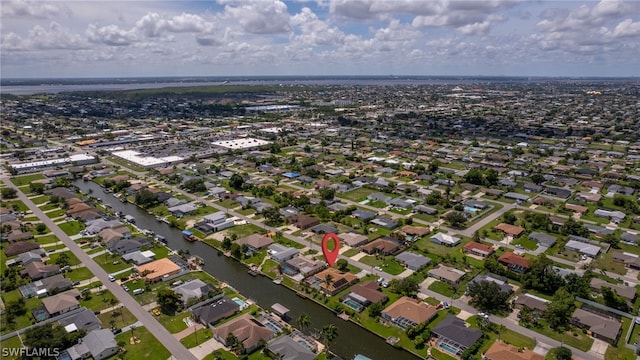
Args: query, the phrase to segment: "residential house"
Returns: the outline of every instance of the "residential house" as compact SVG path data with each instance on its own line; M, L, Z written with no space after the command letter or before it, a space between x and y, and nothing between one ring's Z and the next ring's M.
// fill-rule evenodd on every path
M36 281L19 287L19 291L24 298L29 298L34 296L41 297L61 292L72 288L72 283L69 279L62 277L64 276L59 274Z
M434 208L424 205L418 205L414 207L414 212L419 213L421 213L431 215L436 215L438 212L438 210Z
M527 202L531 199L528 196L513 192L508 192L504 194L504 196L505 198L515 200L522 202Z
M422 237L430 232L430 229L427 227L422 227L409 225L405 225L399 230L404 233L407 240L412 241L416 241Z
M303 256L298 256L284 262L283 272L288 275L292 276L300 274L303 278L317 273L322 270L326 267L326 262L318 260L309 259Z
M379 238L368 243L362 247L362 251L368 254L374 254L389 255L397 252L403 247L398 243L390 238L386 237L384 238Z
M611 253L612 260L617 262L624 263L625 267L637 270L640 270L640 256L636 254L632 253L619 251L616 251Z
M368 195L367 198L370 201L383 202L381 203L389 204L392 199L391 197L384 194L384 193L379 192L375 192ZM388 186L388 182L387 184L382 187Z
M620 236L620 240L625 243L631 245L637 246L640 239L640 235L628 232L623 232Z
M485 274L480 274L475 277L471 280L467 286L470 284L482 282L492 282L496 284L500 287L500 292L509 292L513 291L513 287L507 283L507 278L502 276L497 275L490 273Z
M603 288L607 287L614 291L617 295L627 300L628 304L632 305L637 295L636 288L621 284L613 284L601 279L597 278L592 278L590 283L590 287L593 291L597 292L601 292Z
M427 266L431 261L431 259L421 255L406 251L395 256L395 259L409 269L414 271L418 271Z
M436 316L437 310L434 306L427 304L419 300L404 296L399 299L384 309L381 314L382 318L391 324L404 330L411 326L414 327L426 322L428 322Z
M270 341L265 349L275 355L269 358L277 358L283 360L311 360L315 359L317 355L299 342L295 340L290 336L282 336Z
M116 253L122 256L123 255L138 251L140 251L143 247L152 245L153 241L145 237L137 237L130 239L120 239L114 240L108 243L107 247L111 252Z
M6 245L4 248L5 255L8 257L12 257L12 256L21 254L25 252L34 250L40 248L39 243L31 241L21 241Z
M87 234L91 235L95 235L99 233L103 230L109 228L115 228L120 227L124 225L121 221L117 220L106 220L102 219L97 219L87 222L87 226L84 230Z
M547 309L548 303L551 301L531 294L526 293L520 295L516 298L514 303L516 308L519 309L526 307L534 312L535 316L541 317Z
M544 356L534 352L529 349L521 349L517 347L503 342L499 340L496 340L483 355L483 360L543 360L546 358Z
M432 236L431 235L430 241L439 245L443 245L451 247L455 246L459 244L460 244L461 240L460 238L443 233L438 233Z
M518 237L524 232L524 228L505 223L501 223L494 227L494 230L497 230L503 232L506 236L510 236L514 238Z
M595 338L603 340L611 344L615 344L622 330L621 322L616 319L611 317L606 317L602 315L589 312L578 307L573 313L571 323L578 327L588 329L591 335Z
M565 209L572 211L576 213L584 215L585 214L588 212L589 208L585 206L575 204L567 203L564 205Z
M551 187L547 186L545 189L546 193L562 199L567 199L572 195L572 191L567 189L561 188Z
M109 329L97 329L90 332L77 344L66 350L66 358L73 359L83 359L91 357L95 360L100 360L108 358L118 353L119 347L116 342L114 335ZM60 358L65 358L61 356Z
M365 244L369 241L368 240L367 236L350 232L348 233L343 233L338 235L339 238L341 242L351 247L357 247Z
M363 221L367 221L373 219L377 216L377 213L369 211L357 209L350 214L354 217L359 220Z
M249 253L253 253L253 252L262 250L272 244L273 244L273 240L270 237L258 234L252 234L239 239L235 242L239 245L247 245Z
M457 285L461 282L464 277L466 273L464 271L447 266L445 265L439 264L428 272L428 276L444 282L453 286Z
M470 254L484 258L488 257L496 251L493 248L493 247L480 243L472 241L463 246L463 253Z
M172 207L167 208L168 211L174 216L178 218L180 218L193 212L194 212L199 208L193 203L185 203L187 204L183 204Z
M233 219L227 219L226 215L223 211L219 211L214 213L203 216L203 221L210 227L212 228L214 232L218 231L234 226L234 222Z
M205 326L213 326L221 320L229 317L240 311L240 306L231 299L225 296L217 297L211 301L196 308L190 309L193 319Z
M133 263L138 266L151 262L155 259L155 253L149 250L144 251L136 250L137 251L130 252L121 256L128 263Z
M441 321L432 329L431 333L437 344L438 349L455 356L459 356L481 338L483 334L481 330L472 328L466 326L465 321L453 315L449 315Z
M388 301L388 297L384 293L379 290L379 284L374 281L369 281L364 283L356 284L351 287L351 292L347 295L356 294L359 298L367 300L363 303L364 306L369 305L365 303L384 303ZM363 300L358 299L358 303Z
M337 228L331 225L327 224L319 224L310 228L310 231L314 233L315 234L325 234L334 233L334 234L338 232Z
M346 272L343 273L336 269L332 268L327 268L310 277L307 282L311 284L318 284L319 289L326 294L332 296L345 289L358 281L358 277L352 273ZM328 278L332 281L327 282Z
M512 271L520 273L524 273L529 270L530 260L520 255L516 254L512 252L506 252L498 258L498 261L504 265Z
M291 216L289 219L290 223L291 223L300 229L307 229L314 226L319 224L320 220L314 217L302 214L298 214L298 215Z
M271 259L277 262L282 265L286 261L294 258L299 255L299 250L295 248L286 246L279 244L275 243L268 246L268 251L270 255Z
M27 276L33 280L37 280L51 276L60 273L60 266L55 264L48 265L41 262L30 262L20 274L24 277Z
M623 222L626 216L625 212L600 209L596 209L594 212L594 216L602 218L608 219L613 222L618 223L619 223Z
M137 267L137 271L142 275L147 279L152 282L157 282L167 277L180 273L181 269L180 267L168 258L163 258Z
M547 248L551 247L557 242L557 238L554 236L545 233L539 232L533 232L528 235L528 238L537 242L539 246L547 247Z
M43 258L47 255L43 249L36 249L31 251L30 251L20 254L17 259L17 263L24 265L22 266L26 266L33 262L42 262ZM10 261L7 261L7 266L9 262Z
M585 242L575 240L570 236L571 240L568 241L565 245L565 249L578 252L581 254L594 258L599 254L602 249L599 246L590 244Z
M399 226L399 222L397 220L384 216L380 216L370 221L371 224L376 225L385 229L392 230L397 227Z
M102 325L101 321L97 318L93 311L85 308L84 310L59 320L58 322L69 331L70 330L84 330L88 332L93 330L100 329Z
M208 296L213 290L212 286L206 283L199 279L196 279L177 286L173 289L175 293L179 295L182 301L185 306L189 303L189 300L194 299L200 299Z
M249 314L245 314L233 320L219 326L212 332L215 339L227 347L229 345L225 342L231 332L242 344L246 353L250 353L259 347L261 340L268 341L275 335L273 331L261 324Z
M77 300L80 296L80 291L76 289L72 289L67 291L42 299L43 306L47 312L51 317L62 314L77 308L80 306L78 300Z

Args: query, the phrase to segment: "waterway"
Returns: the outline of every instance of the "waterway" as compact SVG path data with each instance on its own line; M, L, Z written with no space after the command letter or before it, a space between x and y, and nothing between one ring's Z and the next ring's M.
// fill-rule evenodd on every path
M205 262L204 270L216 278L229 284L245 296L256 301L263 308L268 309L275 303L279 303L291 310L289 316L294 320L302 313L308 314L311 321L310 329L319 329L328 324L332 323L338 328L338 336L331 346L331 351L346 359L352 359L357 354L363 354L373 359L416 360L415 356L406 351L395 348L387 344L385 340L351 322L339 319L334 313L310 300L299 297L292 291L274 283L266 277L249 275L245 266L232 259L219 255L217 250L202 242L189 242L184 240L179 230L159 221L153 216L129 203L122 203L111 194L104 192L103 188L92 182L79 180L74 183L85 193L92 189L92 196L100 198L104 204L110 204L113 210L134 216L138 227L150 230L157 234L164 236L172 250L189 250L190 254L200 256Z

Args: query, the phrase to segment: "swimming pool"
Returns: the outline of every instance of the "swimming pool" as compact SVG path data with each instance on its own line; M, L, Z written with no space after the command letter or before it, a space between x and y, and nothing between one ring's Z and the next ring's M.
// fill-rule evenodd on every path
M457 354L458 350L454 347L449 345L449 344L444 343L440 343L439 346L439 347L452 354Z
M242 300L236 297L232 298L232 300L241 307L241 309L248 307L248 304Z
M464 208L465 212L474 213L480 210L480 209L473 207L469 206L465 206Z
M343 303L349 307L359 312L362 311L363 307L362 305L355 301L351 299L348 299L343 302Z

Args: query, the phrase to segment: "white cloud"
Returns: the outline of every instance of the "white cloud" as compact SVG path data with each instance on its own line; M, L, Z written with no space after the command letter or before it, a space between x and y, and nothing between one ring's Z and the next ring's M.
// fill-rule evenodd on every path
M138 36L134 30L125 30L121 29L116 25L109 25L101 27L92 24L86 29L86 34L89 40L94 43L102 43L111 46L126 46L138 41Z
M301 10L301 12L291 17L291 26L300 30L300 35L291 34L291 38L292 42L299 42L307 46L332 45L337 45L343 42L345 34L338 28L334 26L330 26L327 22L320 20L316 14L310 9L306 7Z
M278 0L252 0L248 1L226 0L219 0L218 2L225 5L225 16L236 20L246 32L253 34L271 34L284 33L290 30L289 22L290 18L286 4Z
M626 19L618 24L615 28L613 32L613 36L617 38L620 37L631 37L640 36L640 22L636 21L636 22L630 19Z
M17 1L3 1L1 6L2 14L8 16L24 17L47 18L55 18L64 13L68 13L68 9L62 8L53 2L37 1L31 1L19 0Z
M66 29L62 27L57 22L51 22L47 28L37 25L31 29L26 37L22 37L14 32L10 32L2 37L2 50L75 50L87 47L87 44L82 37L71 33Z

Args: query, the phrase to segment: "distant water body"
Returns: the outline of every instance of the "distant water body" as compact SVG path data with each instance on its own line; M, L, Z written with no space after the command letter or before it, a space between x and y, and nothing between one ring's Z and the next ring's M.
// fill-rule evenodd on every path
M0 79L0 94L28 95L45 93L52 94L63 92L102 91L117 91L174 87L210 86L231 85L245 85L250 86L261 85L306 86L310 85L327 86L352 86L363 85L384 86L407 85L467 85L472 84L545 82L549 81L578 82L624 81L633 80L629 78L577 78L503 77L425 76L354 76L332 77L317 76L313 77L286 77L158 77L128 78L86 78L56 79Z

